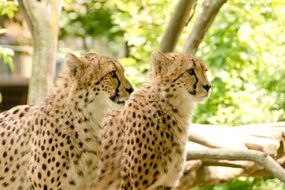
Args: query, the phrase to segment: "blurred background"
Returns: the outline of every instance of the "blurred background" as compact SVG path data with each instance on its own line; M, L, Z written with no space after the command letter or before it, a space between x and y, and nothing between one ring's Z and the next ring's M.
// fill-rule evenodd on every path
M208 63L209 73L213 88L211 97L206 101L198 105L193 117L193 122L208 124L237 125L255 123L285 121L285 0L230 0L222 7L206 35L196 54ZM150 66L150 55L153 50L158 48L162 35L173 12L177 1L169 0L76 0L62 0L62 10L59 23L60 27L56 69L56 74L61 71L66 50L83 52L90 50L119 59L126 69L126 73L131 82L138 88L142 83ZM0 100L1 104L0 112L14 105L27 103L28 82L31 75L32 51L31 40L31 35L17 1L0 0ZM276 179L270 180L264 179L259 181L249 178L245 178L232 181L224 185L212 186L204 189L252 189L285 190L285 185ZM191 21L184 29L175 51L181 51L184 42L193 24ZM199 11L193 12L193 18L198 16ZM202 2L198 1L196 9L200 7Z

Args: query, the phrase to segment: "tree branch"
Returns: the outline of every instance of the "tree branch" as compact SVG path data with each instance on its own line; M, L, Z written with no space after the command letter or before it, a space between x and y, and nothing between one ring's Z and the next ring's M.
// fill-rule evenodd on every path
M203 4L203 6L202 11L197 19L197 21L195 22L191 32L186 40L183 50L183 52L190 54L195 54L199 46L210 26L214 20L217 14L222 6L227 0L205 0Z
M274 176L280 179L281 181L285 182L285 171L272 157L265 153L253 150L238 150L216 149L210 149L208 150L194 150L187 154L187 160L195 160L197 159L202 160L206 158L209 159L231 160L248 160L253 161L260 164L261 165L269 172Z
M236 168L247 169L251 168L253 164L249 164L250 161L233 161L221 160L205 159L205 161L204 159L202 163L204 167L205 166L218 166L225 167ZM253 161L252 163L254 163Z
M171 18L169 22L166 30L162 38L159 49L163 52L168 52L173 51L175 47L182 30L185 25L185 24L189 22L189 16L190 12L193 7L194 3L196 3L196 0L180 0L177 5L174 14Z

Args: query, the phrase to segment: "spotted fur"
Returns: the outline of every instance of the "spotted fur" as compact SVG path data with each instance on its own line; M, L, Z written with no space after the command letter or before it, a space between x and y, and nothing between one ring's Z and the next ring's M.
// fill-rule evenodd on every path
M26 105L13 108L0 114L0 189L17 190L44 189L79 190L90 189L91 184L95 182L100 171L99 147L101 136L101 126L102 119L109 108L120 107L129 96L132 91L132 87L124 75L123 67L116 60L91 53L87 53L79 58L72 54L69 54L66 61L67 67L63 73L59 78L54 93L47 98L46 101L39 105L30 106Z
M187 129L194 102L203 100L209 95L210 85L207 79L206 72L206 67L202 60L194 56L188 56L183 54L173 53L164 54L158 51L153 53L153 65L148 77L147 81L141 89L132 93L124 108L120 110L115 110L108 114L103 123L103 139L101 147L102 154L103 168L100 178L94 189L97 190L114 190L118 189L125 190L161 190L172 189L177 186L183 171L185 160L185 146L187 139Z

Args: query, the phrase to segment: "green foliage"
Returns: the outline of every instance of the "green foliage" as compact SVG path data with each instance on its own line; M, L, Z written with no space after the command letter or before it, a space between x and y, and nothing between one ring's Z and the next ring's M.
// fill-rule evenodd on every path
M135 85L140 86L144 80L146 75L147 70L150 68L150 55L152 51L158 47L161 37L168 21L172 13L171 9L176 2L168 0L162 0L158 1L154 0L146 0L142 1L136 0L128 0L116 1L114 0L107 3L110 8L112 7L112 18L115 24L123 30L124 32L123 40L127 45L129 49L129 56L120 61L127 67L126 72L130 79Z
M4 16L5 15L10 19L14 18L15 14L18 10L18 6L17 5L14 1L0 0L0 15Z
M217 124L241 124L257 122L268 122L281 120L285 120L284 113L285 103L284 94L285 88L284 84L285 68L284 62L285 60L285 37L284 32L285 28L281 21L285 14L284 10L285 5L280 2L265 1L259 2L251 0L236 0L228 2L222 9L208 33L198 53L203 58L209 63L212 77L213 91L211 98L199 107L194 117L194 121L199 122Z
M253 182L254 180L250 178L246 179L235 179L227 183L218 185L212 185L207 187L201 188L197 188L196 190L228 190L252 190Z
M125 33L124 38L125 40L131 48L131 57L137 60L142 61L148 61L149 54L153 49L153 48L158 46L159 40L163 32L164 27L167 22L164 22L170 17L170 13L164 10L169 10L169 7L171 4L169 0L165 0L157 1L151 0L139 1L124 0L120 1L109 1L108 6L113 8L112 17L114 21Z
M13 60L12 58L14 55L14 51L12 49L8 48L4 48L0 46L0 59L2 59L4 63L8 64L11 70L15 69L14 68Z
M253 181L256 182L253 185L252 190L284 190L285 188L285 184L280 181L280 180L272 178L267 178L269 179L262 179Z
M60 23L61 27L60 34L60 39L64 39L64 38L72 36L77 37L91 37L93 38L106 36L109 40L113 40L117 35L122 35L121 30L116 30L113 23L111 19L111 11L106 6L103 0L95 0L97 1L92 0L91 2L87 1L82 1L82 3L78 3L76 4L71 2L65 1L63 8L62 18Z
M201 188L197 188L194 190L284 190L285 188L285 184L280 181L280 180L272 178L263 178L259 179L249 178L237 178L239 179L235 179L227 183L223 184L216 185L212 185L207 187Z
M18 6L14 1L0 0L0 15L5 16L7 16L9 20L10 19L14 18L15 15L18 10ZM4 63L8 64L10 69L13 70L14 68L13 61L12 57L14 56L14 52L13 50L9 48L5 48L0 46L0 59L2 59ZM4 33L6 33L6 29L0 27L0 35Z

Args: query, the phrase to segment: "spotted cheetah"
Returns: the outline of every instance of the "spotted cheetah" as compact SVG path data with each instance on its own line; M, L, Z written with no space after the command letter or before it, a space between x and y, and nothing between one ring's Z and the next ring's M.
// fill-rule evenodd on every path
M89 189L99 175L100 167L99 150L101 135L101 126L102 118L110 107L121 107L134 89L124 75L124 70L118 61L107 57L97 55L93 53L87 53L79 57L72 54L68 54L65 62L67 66L62 74L57 81L54 91L42 104L30 106L28 105L18 106L0 114L0 185L0 189L17 190L43 189L80 190Z
M103 166L102 173L97 184L94 188L96 190L115 190L119 189L130 190L147 190L170 189L177 187L180 178L182 174L186 157L185 146L187 139L187 129L194 102L203 100L208 97L211 86L207 78L206 73L207 69L203 61L196 57L175 53L168 53L166 54L156 51L152 55L152 59L153 65L146 82L142 88L132 93L129 99L126 103L123 109L111 111L105 118L103 122L103 137L101 146Z

